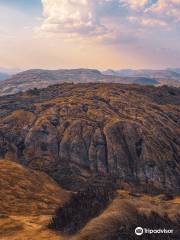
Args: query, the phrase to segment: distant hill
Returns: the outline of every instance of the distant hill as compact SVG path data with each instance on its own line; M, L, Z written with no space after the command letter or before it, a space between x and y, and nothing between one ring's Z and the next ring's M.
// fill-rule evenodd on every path
M117 76L128 77L136 75L136 70L127 69L117 70L107 69L109 70L104 71L103 74L108 75Z
M146 70L150 72L149 73L144 70L140 73L136 72L136 70L123 70L117 71L109 70L105 72L101 73L100 71L93 69L73 69L65 70L67 69L55 70L31 69L14 75L10 78L0 82L0 95L7 95L29 90L30 89L36 88L38 89L47 87L51 85L63 83L86 83L91 82L100 83L104 82L105 83L118 83L129 84L152 85L169 85L177 87L180 87L180 74L167 70L169 72L169 76L164 74L159 73L155 70Z
M174 72L180 74L180 68L167 68L168 71Z
M49 70L35 69L31 69L33 70L28 70L17 74L12 76L11 78L0 83L0 95L13 94L21 91L25 91L29 89L38 88L44 88L50 85L67 82L65 83L78 83L83 82L81 83L94 82L111 82L128 83L132 83L134 79L132 78L124 78L113 76L109 76L103 75L100 71L93 69L77 69L63 70L65 69L57 70Z
M0 81L2 81L10 77L11 76L5 73L0 72Z
M21 69L15 68L8 68L0 67L0 72L5 73L9 75L17 74L18 73L22 71Z
M140 78L138 78L135 80L134 81L135 84L146 85L156 85L160 83L155 79L148 78L142 77Z
M179 80L180 82L180 69L178 68L172 69L174 68L167 68L169 69L159 70L144 69L140 70L127 69L117 70L112 70L110 69L103 72L103 74L108 75L118 76L123 77L143 77L159 79L168 79Z

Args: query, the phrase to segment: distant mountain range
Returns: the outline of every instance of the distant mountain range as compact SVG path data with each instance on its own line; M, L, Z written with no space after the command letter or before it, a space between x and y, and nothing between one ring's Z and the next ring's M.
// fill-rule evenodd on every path
M1 73L5 73L9 75L17 74L17 73L22 71L22 69L14 68L10 68L0 67L0 71Z
M5 73L1 72L0 73L0 81L2 81L10 77L11 76Z
M108 75L118 76L123 77L143 77L159 79L169 79L180 80L180 68L166 68L168 69L160 70L150 70L146 69L138 70L127 69L117 70L112 70L110 69L103 72L103 74Z
M0 95L5 95L12 94L30 89L37 88L44 88L51 85L62 83L79 83L96 82L100 82L111 83L109 82L118 83L129 84L152 85L158 86L161 85L168 85L178 87L180 87L180 69L153 70L130 70L132 69L113 71L115 70L108 70L103 72L93 69L73 69L65 70L67 69L55 70L32 69L22 72L18 73L7 79L7 75L0 83Z
M16 69L12 68L14 69L8 68L6 68L0 67L0 81L1 81L5 80L9 78L13 75L18 73L19 71L20 73L20 69Z
M105 75L100 72L100 71L92 69L86 69L56 70L51 70L31 69L33 70L28 70L17 74L6 80L1 82L0 85L0 95L2 95L13 94L21 91L25 91L29 89L38 88L44 88L50 85L62 83L66 82L67 83L78 83L83 82L81 83L94 82L110 82L129 83L133 83L134 79L135 78L120 77Z

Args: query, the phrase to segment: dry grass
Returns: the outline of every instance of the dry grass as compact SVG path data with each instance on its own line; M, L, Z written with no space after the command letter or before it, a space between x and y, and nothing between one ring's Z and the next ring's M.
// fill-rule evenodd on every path
M62 240L63 238L58 234L47 229L46 230L46 226L50 218L50 216L45 216L41 215L43 216L27 216L10 216L4 219L0 218L0 239L3 240L50 240L48 239L55 240Z
M55 233L47 229L46 226L50 220L51 216L54 212L57 207L63 205L69 198L69 193L61 188L49 177L44 173L38 171L34 171L24 167L16 163L5 160L1 160L0 163L0 233L0 240L39 240L44 239L61 240L61 237Z
M146 202L147 199L143 201L141 199L138 205L135 199L124 200L126 199L115 199L113 203L99 216L91 220L80 232L74 239L79 240L115 240L119 239L128 240L135 240L139 238L134 234L135 227L139 226L148 228L157 228L176 229L177 236L175 234L173 239L178 239L179 236L177 230L180 222L175 221L175 215L173 218L167 217L166 213L170 212L170 208L174 210L177 209L172 203L169 207L168 211L165 211L163 204L160 212L161 205L158 206L159 210L156 208L156 201L153 203ZM163 239L161 235L156 235L150 236L146 235L146 236L140 238L144 240L149 239L170 240L172 236L170 235L165 235ZM155 209L157 209L157 212L152 211ZM180 211L175 214L180 214ZM142 207L141 209L140 204Z
M35 117L35 115L31 112L25 111L20 109L18 110L17 110L13 112L5 118L3 119L3 123L6 124L11 125L11 126L13 129L13 131L21 130L21 128L23 128L29 124L30 124L34 121Z
M67 201L69 197L69 193L58 186L49 176L44 173L38 171L34 171L24 167L16 163L4 160L0 160L0 190L1 188L0 197L0 214L21 215L51 215L59 205L63 205Z
M0 195L0 239L3 240L61 240L114 240L120 239L127 240L136 240L134 233L134 228L138 225L149 227L158 225L163 227L172 228L178 227L175 218L180 212L180 197L174 197L174 199L167 201L162 200L162 196L152 196L144 194L138 195L131 195L126 191L119 190L114 200L108 205L105 204L103 209L96 214L84 219L83 215L88 209L86 209L86 203L91 202L91 199L86 199L88 195L83 195L83 200L84 204L81 208L82 201L80 199L74 209L75 213L74 224L77 216L81 223L78 228L76 234L68 236L63 235L62 232L52 231L47 227L52 218L52 214L54 214L57 207L65 206L69 207L73 202L70 198L70 194L62 189L49 177L45 174L40 172L31 170L20 165L9 161L0 160L0 186L1 190ZM87 204L87 208L90 206L90 210L94 208L94 204ZM67 229L70 222L66 222L66 229ZM104 201L100 195L99 202ZM164 240L171 239L166 237ZM174 239L178 239L176 236Z

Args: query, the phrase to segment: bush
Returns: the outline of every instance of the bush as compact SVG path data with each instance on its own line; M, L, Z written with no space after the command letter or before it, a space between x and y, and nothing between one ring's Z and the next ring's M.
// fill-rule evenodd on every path
M36 88L32 88L34 89L30 89L26 92L28 92L28 94L33 95L37 95L37 97L40 93L40 90Z
M106 208L109 203L114 197L115 193L114 189L110 186L106 187L102 186L94 186L89 185L85 190L81 191L80 191L76 194L74 194L69 202L65 204L62 208L58 209L55 215L52 219L48 227L51 229L60 231L71 234L76 232L86 225L87 222L91 219L97 216Z

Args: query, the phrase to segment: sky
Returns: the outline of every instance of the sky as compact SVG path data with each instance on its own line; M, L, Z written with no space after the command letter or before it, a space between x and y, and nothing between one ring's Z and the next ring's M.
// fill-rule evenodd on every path
M70 68L95 68L100 70L130 68L137 69L148 68L160 69L170 67L180 67L180 0L0 0L0 68L13 68L18 69L41 68L51 69Z

